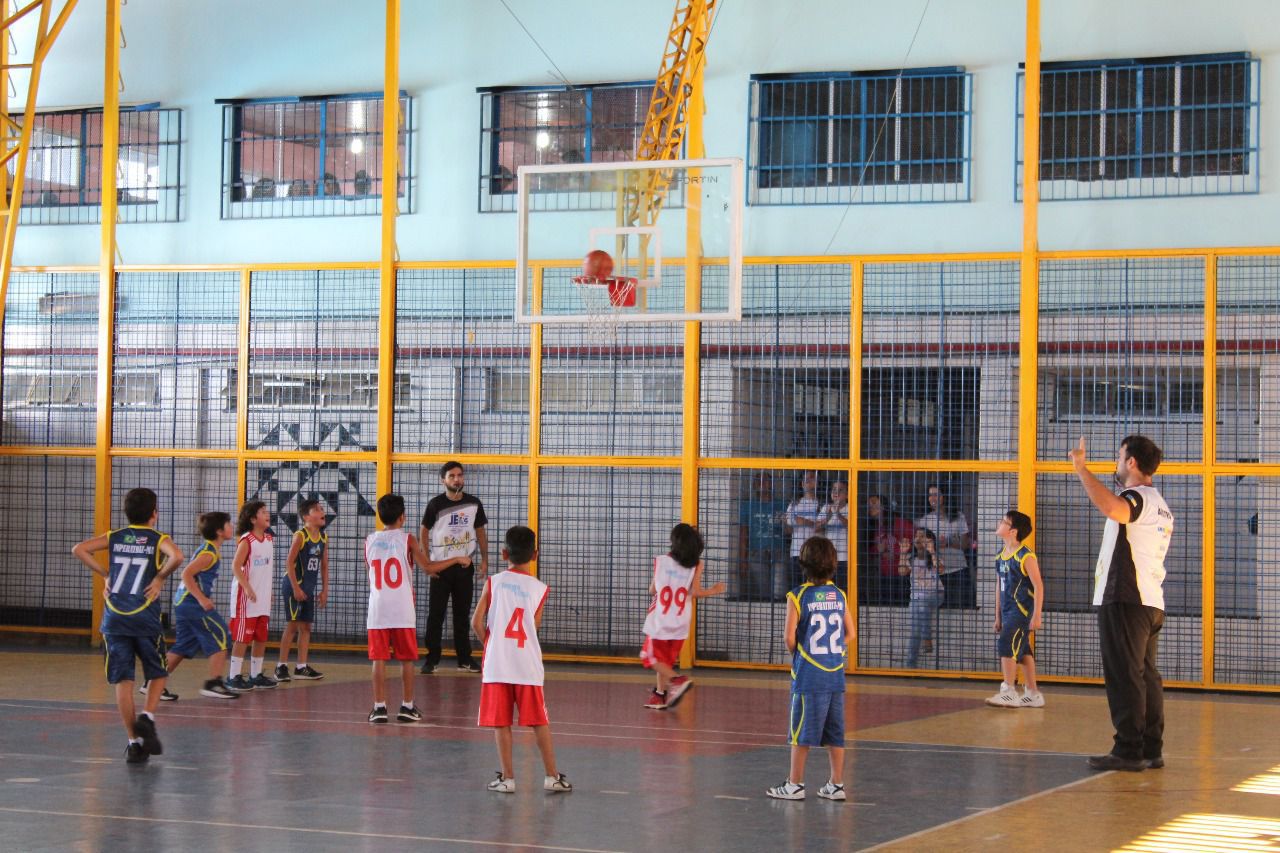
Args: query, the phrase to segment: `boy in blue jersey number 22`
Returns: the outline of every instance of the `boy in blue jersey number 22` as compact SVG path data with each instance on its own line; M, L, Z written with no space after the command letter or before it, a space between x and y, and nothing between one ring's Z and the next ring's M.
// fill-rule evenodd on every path
M800 800L805 799L804 769L809 748L813 746L827 747L830 766L830 780L816 792L824 799L842 801L846 799L843 781L845 668L847 659L847 638L855 631L845 593L831 581L837 570L837 553L831 542L822 536L813 536L804 543L798 560L805 575L805 582L788 593L784 641L793 658L789 741L791 745L789 777L784 784L767 790L767 795L775 799Z

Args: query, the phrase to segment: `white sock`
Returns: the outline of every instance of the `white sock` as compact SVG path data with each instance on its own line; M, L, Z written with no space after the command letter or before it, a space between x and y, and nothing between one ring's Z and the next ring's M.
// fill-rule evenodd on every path
M135 744L140 745L142 744L142 739L136 737L129 740L129 744L131 745Z
M264 662L264 657L253 657L251 660L250 677L255 678L262 673Z
M1002 681L1001 683L999 692L1001 693L1010 692L1012 689L1008 683Z
M141 712L140 716L145 716L153 722L155 721L154 713L145 710Z
M299 661L295 666L295 671L304 669L307 665L305 661Z
M387 705L383 702L375 702L374 707L376 709L385 709Z
M243 657L230 656L229 678L235 678L241 675L243 666Z

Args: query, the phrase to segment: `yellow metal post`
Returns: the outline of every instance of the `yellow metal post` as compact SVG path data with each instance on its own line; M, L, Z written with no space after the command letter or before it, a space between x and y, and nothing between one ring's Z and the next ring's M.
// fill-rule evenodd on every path
M114 331L118 145L119 141L119 92L118 88L120 37L120 0L105 0L106 12L101 171L101 218L99 272L100 280L97 352L97 408L95 454L95 503L94 526L96 531L105 531L111 528L112 468L111 460L112 428L112 394ZM103 579L95 573L92 597L92 643L99 643L103 601Z
M237 469L237 507L242 506L247 498L246 488L248 437L248 395L250 384L250 332L252 273L248 268L240 270L240 304L237 334L237 363L236 408L237 417L235 442Z
M1038 200L1040 131L1040 0L1026 0L1026 27L1022 189L1023 203L1023 228L1020 269L1019 334L1019 365L1018 508L1034 517L1036 502L1038 327L1039 256L1038 245Z
M860 259L852 262L849 343L850 385L849 436L848 454L851 463L849 472L848 503L850 519L857 519L859 502L858 475L861 471L862 421L862 395L863 305L865 274L865 265ZM849 599L856 628L860 627L857 619L858 609L858 586L855 582L857 559L847 560L849 567ZM845 670L852 672L857 666L859 642L859 630L847 638L848 657ZM847 554L861 554L860 526L855 523L848 528Z
M384 65L381 219L379 333L379 360L376 482L378 496L389 493L392 488L392 452L394 436L396 280L396 218L398 211L399 162L398 149L400 118L399 78L400 0L386 0L386 11Z
M535 533L540 535L539 518L540 505L541 407L542 396L543 324L535 323L530 325L529 374L529 427L527 497L527 524ZM532 269L532 308L535 315L541 315L543 302L544 266L538 265ZM538 568L536 561L531 567L532 574L537 575Z
M1216 312L1217 304L1217 274L1218 256L1212 252L1205 256L1204 279L1205 314L1204 323L1203 411L1202 415L1203 431L1202 459L1203 465L1202 488L1202 681L1207 688L1215 685L1216 615L1216 483L1215 464L1217 460L1216 436L1217 328Z

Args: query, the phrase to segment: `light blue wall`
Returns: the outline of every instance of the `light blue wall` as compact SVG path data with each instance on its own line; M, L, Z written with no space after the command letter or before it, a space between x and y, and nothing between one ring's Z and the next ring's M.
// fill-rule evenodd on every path
M744 251L750 255L1011 250L1021 243L1021 207L1012 200L1016 74L1023 47L1023 3L1018 0L933 0L912 44L924 2L722 0L723 11L711 37L707 75L707 155L746 157L748 76L754 73L960 65L974 74L973 202L958 204L749 208ZM221 98L369 91L382 88L382 2L328 0L131 0L122 13L128 47L122 57L125 102L158 101L184 110L183 222L123 225L117 233L126 263L374 260L378 251L378 217L220 221ZM1209 3L1198 0L1043 0L1044 60L1246 51L1261 59L1261 194L1241 196L1042 204L1040 245L1045 249L1274 245L1280 204L1272 176L1280 170L1280 114L1266 99L1280 84L1280 4L1267 0ZM476 86L554 84L557 72L497 0L404 0L401 85L414 97L416 212L399 219L399 255L408 260L511 258L514 253L514 215L476 213L480 102ZM674 1L599 2L580 0L507 0L564 74L575 82L652 79L657 69ZM85 0L52 52L39 93L42 108L102 103L102 3ZM25 226L18 231L18 264L83 264L97 261L97 226Z

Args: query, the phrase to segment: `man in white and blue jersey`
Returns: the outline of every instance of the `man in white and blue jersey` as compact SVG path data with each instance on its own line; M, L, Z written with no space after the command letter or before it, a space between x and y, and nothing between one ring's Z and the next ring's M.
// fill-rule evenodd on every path
M183 554L170 537L154 528L158 518L156 494L148 488L134 488L127 493L123 508L130 525L80 542L71 550L75 557L106 581L105 600L101 629L106 649L106 672L108 683L115 686L116 701L129 738L126 754L127 763L144 763L150 755L162 755L163 749L156 732L154 717L168 675L162 657L162 634L159 599L165 581L183 560ZM135 717L133 694L136 660L142 662L143 676L151 682L143 712ZM101 567L93 556L106 551L108 568Z
M809 747L822 746L827 747L830 766L830 779L818 791L819 797L832 800L846 800L843 782L845 670L847 659L847 637L852 634L854 627L844 591L831 582L837 571L838 557L835 547L824 537L815 534L804 543L799 559L807 581L788 593L784 641L793 658L789 741L791 745L790 772L785 784L767 790L767 795L775 799L801 800L805 798L804 769Z
M200 690L202 696L221 699L239 699L239 694L228 687L221 677L225 667L230 635L226 622L216 609L213 599L213 589L221 564L221 545L235 536L229 513L211 512L199 516L198 525L203 541L200 548L181 574L182 581L174 598L175 640L166 657L166 667L171 674L185 659L204 653L209 659L209 676Z

